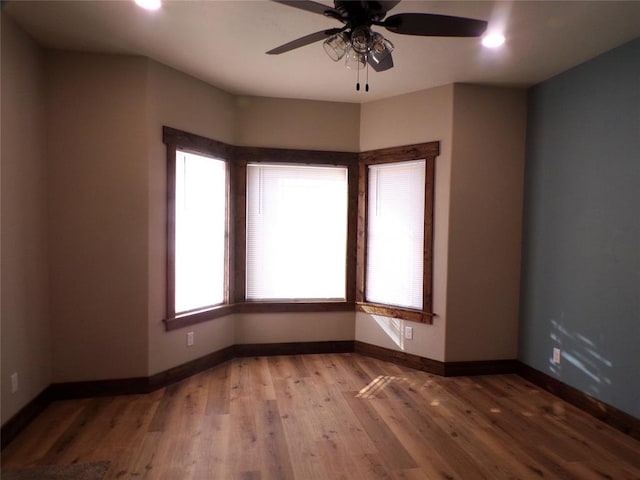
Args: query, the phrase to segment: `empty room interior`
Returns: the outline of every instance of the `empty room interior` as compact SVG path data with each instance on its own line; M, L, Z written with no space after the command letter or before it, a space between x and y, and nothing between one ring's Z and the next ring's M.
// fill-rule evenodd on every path
M640 16L640 1L511 2L383 1L366 2L164 1L147 9L132 1L1 1L1 359L2 477L9 480L202 479L640 479Z

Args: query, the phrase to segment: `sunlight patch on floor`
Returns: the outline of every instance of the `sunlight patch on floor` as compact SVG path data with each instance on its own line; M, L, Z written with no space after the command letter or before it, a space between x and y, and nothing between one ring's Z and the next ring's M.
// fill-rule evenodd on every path
M360 390L356 396L356 398L376 398L378 394L382 392L387 386L393 382L398 383L407 383L408 379L401 377L380 375L373 380L366 386Z

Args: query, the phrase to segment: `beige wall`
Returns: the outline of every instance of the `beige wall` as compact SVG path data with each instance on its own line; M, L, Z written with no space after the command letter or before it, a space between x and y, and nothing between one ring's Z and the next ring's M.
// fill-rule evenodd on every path
M2 424L51 383L51 360L48 265L46 183L46 151L44 59L43 53L36 44L5 15L1 15L1 117L1 223L1 296L1 388ZM15 394L11 393L10 375L18 372L19 388Z
M436 161L434 215L434 246L433 311L438 315L431 325L393 321L387 318L360 313L356 315L356 340L398 350L441 361L445 360L445 333L447 314L447 273L450 183L454 89L453 84L365 104L362 107L360 126L360 147L363 151L439 140L441 152ZM399 328L405 325L414 327L414 340L401 340Z
M55 382L135 377L147 375L147 319L148 182L145 91L146 85L146 60L136 57L87 54L54 51L47 54L47 107L50 228L50 250L53 339L53 378Z
M236 145L281 148L356 152L359 150L359 129L360 105L356 104L256 97L238 97L238 123Z
M242 314L236 316L235 344L242 344L297 342L337 341L354 339L354 314L350 312L335 312L333 313L305 313L299 314L295 313L275 314Z
M454 98L453 141L453 157L451 175L451 198L449 240L447 306L446 361L510 359L517 358L517 339L520 273L520 259L525 155L526 93L523 89L493 88L456 84Z

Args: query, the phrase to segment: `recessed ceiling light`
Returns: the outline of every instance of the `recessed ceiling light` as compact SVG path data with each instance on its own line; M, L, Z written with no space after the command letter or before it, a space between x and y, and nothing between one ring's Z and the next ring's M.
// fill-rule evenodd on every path
M497 33L493 33L485 36L482 40L482 45L488 48L497 48L503 45L505 41L505 37L501 34Z
M135 3L142 8L146 9L147 10L156 10L160 8L161 6L161 0L135 0Z

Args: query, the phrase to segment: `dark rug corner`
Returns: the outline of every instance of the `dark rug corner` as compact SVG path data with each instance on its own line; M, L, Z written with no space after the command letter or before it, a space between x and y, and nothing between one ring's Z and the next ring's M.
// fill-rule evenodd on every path
M40 466L21 469L9 470L3 470L0 475L3 480L102 480L110 466L110 462L93 462L95 463L64 465Z

